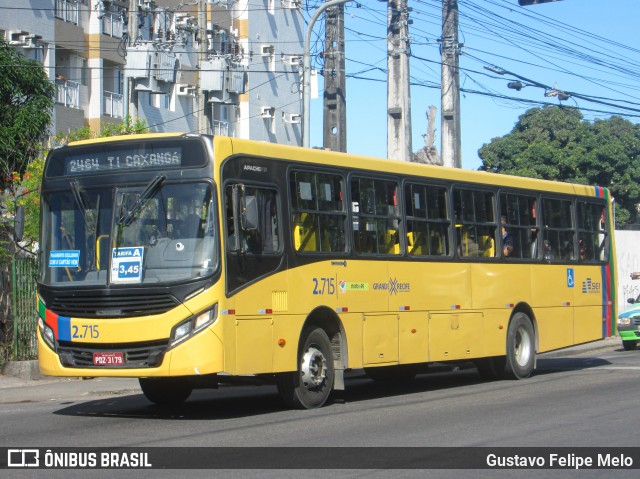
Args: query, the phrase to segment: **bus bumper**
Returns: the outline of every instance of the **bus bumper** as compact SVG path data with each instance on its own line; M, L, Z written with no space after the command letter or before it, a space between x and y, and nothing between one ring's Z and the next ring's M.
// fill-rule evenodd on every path
M181 376L196 376L224 372L224 350L222 340L209 328L207 328L172 349L165 352L161 363L158 367L138 368L130 368L118 366L71 367L63 365L58 354L51 349L43 339L39 330L37 330L38 344L38 357L40 370L43 375L69 377L158 377ZM96 345L96 353L100 347Z

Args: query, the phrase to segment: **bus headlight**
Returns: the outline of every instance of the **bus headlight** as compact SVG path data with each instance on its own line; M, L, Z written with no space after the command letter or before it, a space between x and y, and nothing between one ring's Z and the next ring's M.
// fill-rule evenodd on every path
M191 317L175 326L172 331L170 342L170 348L182 342L205 328L216 321L218 313L218 305L216 304L211 308Z
M38 326L42 337L47 344L51 349L55 350L55 345L54 347L55 342L54 333L52 329L40 318L38 320Z

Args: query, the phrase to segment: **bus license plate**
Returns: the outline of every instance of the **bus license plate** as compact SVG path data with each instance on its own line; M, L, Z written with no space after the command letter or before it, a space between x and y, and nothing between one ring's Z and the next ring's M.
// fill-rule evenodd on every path
M93 354L93 365L98 366L107 366L124 365L124 356L122 352L97 352Z

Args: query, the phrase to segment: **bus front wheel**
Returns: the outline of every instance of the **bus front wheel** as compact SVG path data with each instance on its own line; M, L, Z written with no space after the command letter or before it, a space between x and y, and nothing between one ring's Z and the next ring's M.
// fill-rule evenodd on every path
M330 340L324 330L320 328L305 329L302 336L298 356L298 370L294 372L282 373L278 374L277 379L278 392L287 406L298 409L310 409L322 407L328 399L333 387L334 379L334 363Z
M533 326L528 316L523 313L516 313L511 320L507 332L507 347L504 372L506 378L517 379L524 379L530 376L533 370L535 362L535 334Z
M139 382L143 393L148 400L158 405L167 406L173 406L181 404L189 397L192 391L192 387L185 382L178 379L170 378L140 378Z
M638 340L622 340L623 348L627 351L631 351L636 349Z

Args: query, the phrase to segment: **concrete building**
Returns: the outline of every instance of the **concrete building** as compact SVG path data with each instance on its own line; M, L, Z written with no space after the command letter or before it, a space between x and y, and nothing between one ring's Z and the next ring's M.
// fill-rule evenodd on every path
M301 114L300 73L305 27L299 0L236 0L121 0L31 0L23 5L7 0L0 0L0 37L29 57L41 61L51 81L58 86L52 133L65 133L84 126L97 130L107 122L119 122L127 116L143 119L153 132L195 132L219 134L294 145L301 144Z

